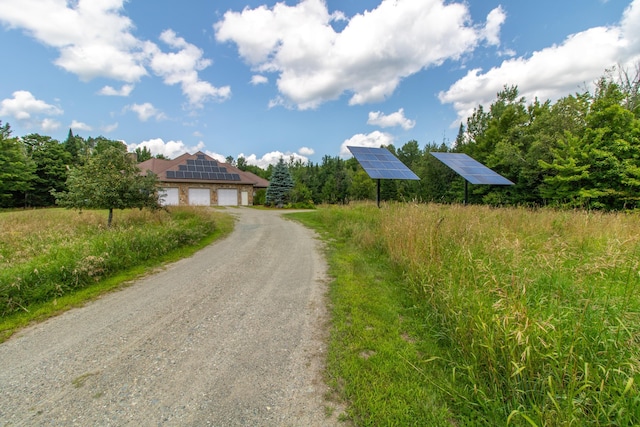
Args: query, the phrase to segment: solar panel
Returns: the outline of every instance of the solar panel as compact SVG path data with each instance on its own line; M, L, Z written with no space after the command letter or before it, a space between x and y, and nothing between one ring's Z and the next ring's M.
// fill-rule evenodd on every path
M463 153L455 153L429 152L435 157L443 163L461 176L471 184L507 185L514 185L514 183L467 155Z
M179 171L166 171L166 179L181 179L204 180L216 180L237 181L241 181L240 175L235 173L228 173L226 168L211 167L208 169L217 171L219 170L222 172L214 172L191 170L194 166L190 165L178 165Z
M373 179L395 179L418 180L421 179L408 168L388 150L384 148L361 147L349 146L347 147L369 176Z

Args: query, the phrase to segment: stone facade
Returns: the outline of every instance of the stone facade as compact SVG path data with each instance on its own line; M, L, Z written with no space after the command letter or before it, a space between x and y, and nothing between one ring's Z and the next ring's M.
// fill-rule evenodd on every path
M217 184L191 183L161 182L160 187L164 189L173 188L178 188L179 206L189 206L189 188L208 188L211 190L210 194L211 206L218 206L218 189L236 189L238 192L238 198L237 205L242 206L242 192L248 192L248 205L253 205L254 189L252 185L240 184Z
M242 171L232 165L220 162L201 152L193 154L186 153L173 160L152 158L138 164L142 174L152 172L157 176L159 188L166 190L163 202L167 205L186 206L190 205L231 206L247 206L253 204L255 191L268 186L269 182L249 172ZM235 190L236 200L232 191L222 192L218 190ZM208 189L209 193L202 191L202 189ZM193 200L189 200L191 193Z

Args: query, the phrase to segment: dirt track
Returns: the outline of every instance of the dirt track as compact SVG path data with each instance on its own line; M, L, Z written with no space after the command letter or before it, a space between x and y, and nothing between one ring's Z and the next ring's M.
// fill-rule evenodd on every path
M326 286L326 268L313 233L294 222L285 220L276 212L239 208L228 210L238 215L239 220L231 236L125 289L21 332L0 346L0 425L103 426L327 426L336 424L337 410L327 419L326 408L333 405L323 399L326 391L321 375L325 349L326 311L324 297Z

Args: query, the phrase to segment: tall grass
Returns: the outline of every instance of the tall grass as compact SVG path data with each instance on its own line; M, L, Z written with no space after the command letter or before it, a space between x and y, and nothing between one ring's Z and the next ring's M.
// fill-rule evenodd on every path
M215 231L217 218L211 211L183 208L154 212L136 210L126 211L116 217L112 228L107 229L105 213L100 211L70 211L58 209L11 212L0 213L0 317L19 311L27 311L29 306L55 299L122 271L162 256L178 248L194 244Z
M638 215L515 209L495 209L474 206L392 205L380 209L366 205L347 208L328 208L317 212L323 221L366 251L384 254L405 273L402 285L428 313L437 337L446 357L436 358L425 356L423 366L436 364L449 375L449 383L439 385L449 398L457 419L464 425L638 425L640 421L640 294L640 223Z

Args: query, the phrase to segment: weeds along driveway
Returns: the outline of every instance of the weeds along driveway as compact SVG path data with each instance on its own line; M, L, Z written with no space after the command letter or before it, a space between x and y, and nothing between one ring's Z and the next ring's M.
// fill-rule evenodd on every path
M227 426L240 425L333 425L338 415L323 398L326 390L321 374L325 348L324 338L327 316L325 304L326 267L313 232L292 221L284 220L279 212L239 208L228 210L239 218L235 230L229 237L125 289L18 333L0 346L0 426L17 425L133 425Z

